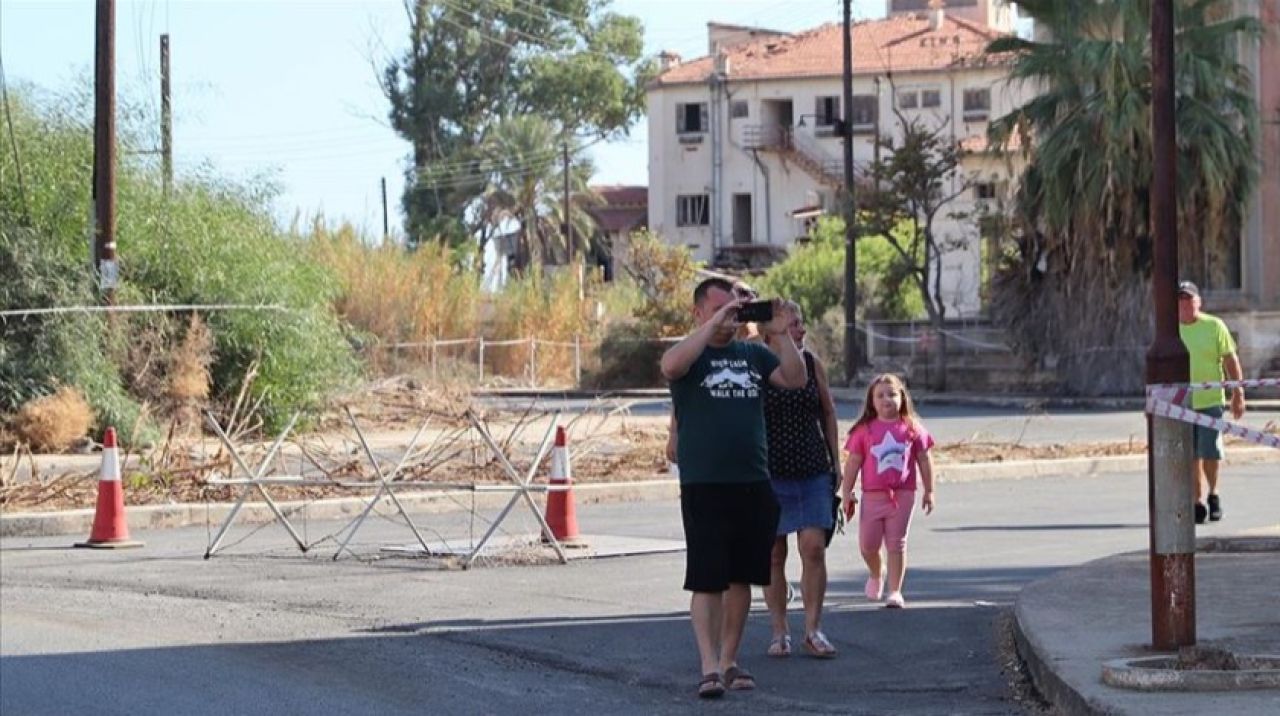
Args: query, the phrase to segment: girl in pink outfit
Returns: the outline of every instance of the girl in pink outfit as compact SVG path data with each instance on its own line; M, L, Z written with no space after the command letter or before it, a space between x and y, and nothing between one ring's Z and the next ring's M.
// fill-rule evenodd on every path
M929 450L935 442L917 418L905 384L894 374L883 374L874 378L868 387L863 413L853 426L845 445L849 455L844 467L841 493L847 518L851 519L858 501L852 494L859 475L863 476L862 501L858 533L861 554L871 574L864 585L867 599L878 601L884 592L880 546L885 546L888 558L889 595L886 599L886 607L901 608L906 606L901 593L906 569L906 544L916 493L918 473L923 483L921 507L929 515L935 506L934 484Z

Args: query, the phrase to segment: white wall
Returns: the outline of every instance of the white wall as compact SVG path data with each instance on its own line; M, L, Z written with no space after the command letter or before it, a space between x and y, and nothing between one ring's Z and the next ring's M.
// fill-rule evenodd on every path
M793 130L813 137L814 117L816 97L842 95L840 78L734 82L730 76L723 108L723 190L720 197L721 235L713 240L710 226L676 227L677 195L712 193L712 133L708 130L698 144L680 144L676 131L676 105L684 102L711 102L709 84L653 88L649 93L649 226L671 243L689 245L698 260L712 261L713 247L733 244L733 194L748 193L753 196L753 243L790 247L803 232L803 223L790 215L795 209L814 203L815 194L826 194L829 210L838 211L838 187L823 184L804 169L775 152L760 151L757 155L768 173L758 168L743 143L750 126L775 123L767 114L769 100L792 100L793 126L803 118L807 127ZM987 121L963 122L963 90L983 86L991 89L990 119L1002 116L1030 95L1025 88L1007 85L1000 70L978 68L953 72L903 73L894 77L897 90L933 88L941 93L940 109L908 110L903 113L944 129L957 139L986 133ZM980 309L980 249L973 221L959 222L943 217L935 227L941 236L970 238L969 245L942 257L943 289L950 316L975 315ZM880 133L899 135L890 82L882 78L879 87ZM972 157L965 160L964 168L1008 182L1010 171L1002 158ZM868 164L874 157L873 135L860 133L854 137L855 163ZM812 140L829 159L838 160L843 156L839 137L816 138ZM875 94L874 77L857 76L854 81L854 95ZM971 190L943 213L971 212L975 207ZM731 103L744 100L748 103L748 117L731 119ZM766 183L770 202L766 207Z

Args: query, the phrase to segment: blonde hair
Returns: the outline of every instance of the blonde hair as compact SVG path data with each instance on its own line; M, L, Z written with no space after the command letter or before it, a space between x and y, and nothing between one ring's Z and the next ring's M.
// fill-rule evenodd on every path
M873 400L873 394L876 387L880 384L885 383L897 389L902 396L899 418L907 422L914 434L919 423L910 394L904 381L896 374L884 373L876 376L872 379L867 388L864 400L864 407L862 413L849 431L852 432L862 425L869 424L878 417Z

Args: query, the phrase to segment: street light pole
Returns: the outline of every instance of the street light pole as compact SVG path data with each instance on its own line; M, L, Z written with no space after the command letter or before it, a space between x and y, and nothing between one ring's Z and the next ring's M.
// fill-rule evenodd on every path
M1150 557L1153 647L1158 650L1172 650L1196 643L1195 596L1195 530L1192 516L1194 484L1191 424L1148 414L1148 470L1150 529ZM1176 159L1174 25L1172 0L1154 0L1151 4L1153 174L1150 217L1154 232L1153 282L1156 334L1146 356L1146 379L1148 384L1189 382L1189 356L1179 334L1177 311L1178 265L1176 211Z
M844 352L845 380L849 385L853 383L858 366L857 352L856 311L856 194L854 182L852 131L852 43L851 0L843 0L843 97L844 111L843 142L843 166L845 190L845 251L844 306L845 321Z

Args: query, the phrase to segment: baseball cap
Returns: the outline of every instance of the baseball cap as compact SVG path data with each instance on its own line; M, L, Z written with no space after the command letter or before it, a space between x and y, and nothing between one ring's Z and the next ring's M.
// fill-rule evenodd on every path
M1178 295L1186 295L1194 297L1199 297L1200 293L1197 286L1193 282L1183 280L1178 285Z

